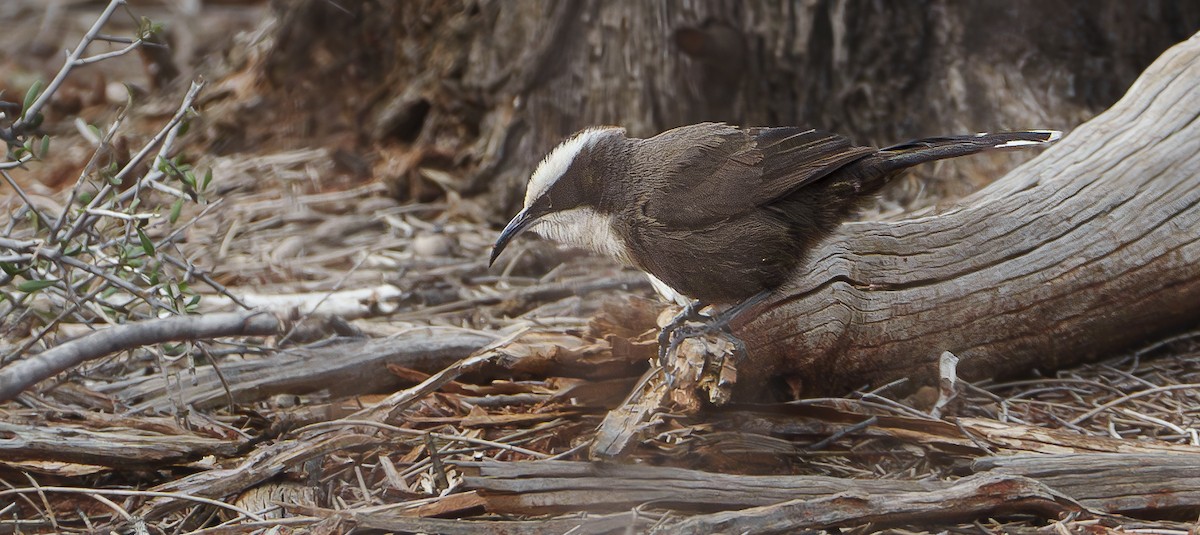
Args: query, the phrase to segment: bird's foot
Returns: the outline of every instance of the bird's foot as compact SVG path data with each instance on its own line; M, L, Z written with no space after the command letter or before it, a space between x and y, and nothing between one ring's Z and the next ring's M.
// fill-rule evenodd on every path
M663 327L658 336L659 356L660 365L666 370L669 350L677 347L676 334L690 322L703 322L709 318L698 312L705 306L697 301L686 305L682 311L675 315L669 323Z
M717 336L730 342L733 348L732 352L735 362L742 359L748 354L746 344L732 333L731 324L745 312L761 302L770 294L769 290L763 290L728 309L710 317L698 313L705 305L699 302L693 302L677 315L663 328L658 337L660 366L665 370L668 383L673 383L672 369L668 361L669 355L676 354L681 343L686 339L698 337Z
M734 335L729 327L730 315L726 314L721 314L700 322L683 324L676 329L665 351L660 347L660 351L666 355L674 353L683 341L690 338L709 336L722 336L732 344L734 359L740 359L748 353L745 343Z

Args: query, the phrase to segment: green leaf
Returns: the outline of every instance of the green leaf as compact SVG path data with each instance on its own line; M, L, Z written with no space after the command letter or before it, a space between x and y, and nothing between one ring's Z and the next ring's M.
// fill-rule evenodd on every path
M7 275L11 277L15 276L23 270L17 268L16 264L8 262L0 262L0 269Z
M179 125L177 133L177 137L183 137L189 131L191 122L192 121L184 120Z
M42 138L40 154L38 158L44 159L48 154L49 149L50 145L50 135L46 135Z
M36 80L30 87L25 95L22 107L22 118L24 115L40 94L45 84L40 80Z
M88 129L97 139L102 140L104 137L102 132L100 128L92 124L88 124L87 127Z
M153 243L145 233L140 229L136 229L139 239L141 243L142 250L146 253L147 256L155 256L155 249Z
M212 169L210 168L206 170L200 189L202 192L206 190L211 182L213 177Z
M57 281L53 280L28 280L17 285L18 290L25 293L33 293L38 291L55 285Z
M194 175L189 171L185 171L180 178L182 182L190 188L194 190L196 187L196 180Z
M169 215L169 222L172 224L176 223L180 216L181 210L184 202L184 198L177 198L171 207Z

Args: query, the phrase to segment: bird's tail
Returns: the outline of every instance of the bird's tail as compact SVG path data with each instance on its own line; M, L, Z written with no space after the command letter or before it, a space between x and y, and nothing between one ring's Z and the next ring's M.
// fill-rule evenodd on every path
M1030 130L1022 131L924 138L903 143L880 149L876 156L886 169L898 170L931 161L968 155L995 149L1021 148L1051 143L1061 138L1061 132L1053 130Z

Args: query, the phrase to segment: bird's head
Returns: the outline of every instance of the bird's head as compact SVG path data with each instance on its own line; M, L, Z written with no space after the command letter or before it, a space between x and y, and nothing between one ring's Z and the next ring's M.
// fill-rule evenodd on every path
M602 213L601 203L606 196L605 187L606 178L620 168L625 140L625 129L617 127L596 127L581 131L559 145L546 156L532 174L527 187L523 208L504 228L494 245L489 261L490 266L514 237L527 228L544 237L566 244L585 248L623 260L625 256L622 245L613 237L610 222L611 214Z

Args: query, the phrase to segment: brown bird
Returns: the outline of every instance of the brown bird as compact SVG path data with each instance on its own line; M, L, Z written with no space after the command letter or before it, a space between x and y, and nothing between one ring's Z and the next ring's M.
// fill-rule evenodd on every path
M883 148L856 145L844 137L819 130L790 127L741 128L719 123L703 123L671 129L648 139L629 138L622 127L603 127L583 130L553 149L531 175L522 209L503 229L492 250L491 264L515 235L528 228L546 238L595 252L646 272L655 289L665 298L685 305L685 312L663 331L660 350L664 354L675 330L705 305L736 305L723 318L724 322L786 281L803 264L807 254L887 182L915 164L991 150L1039 145L1058 140L1060 131L1037 130L925 138Z

